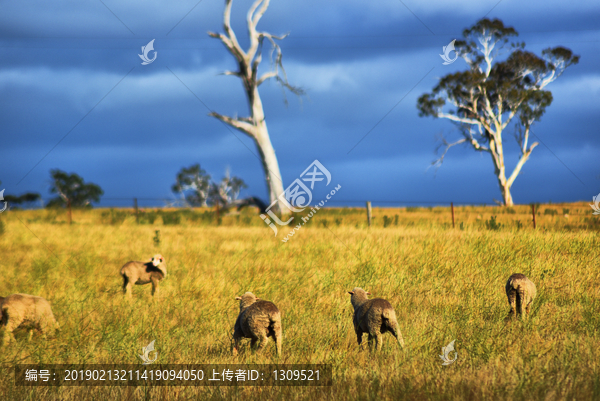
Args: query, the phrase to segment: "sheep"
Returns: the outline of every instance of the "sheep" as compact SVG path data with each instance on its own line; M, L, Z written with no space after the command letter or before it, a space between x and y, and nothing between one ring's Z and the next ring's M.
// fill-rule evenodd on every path
M536 295L536 289L535 284L524 275L519 273L515 273L510 276L505 287L506 292L510 309L507 319L509 319L515 316L515 312L519 317L523 317L523 307L525 307L525 319L530 311L534 299Z
M395 337L401 348L404 348L404 341L398 325L395 312L391 304L386 299L377 298L369 300L366 296L372 294L358 287L357 287L348 292L351 296L351 303L354 309L353 323L357 338L358 344L362 349L362 337L364 332L368 333L369 349L371 349L371 341L375 338L375 347L378 352L382 346L382 334L388 331Z
M167 277L167 268L165 260L163 256L159 254L155 254L149 262L132 261L128 262L121 268L120 273L123 278L123 292L131 298L132 296L132 284L141 285L152 283L152 296L158 295L159 289L159 281L160 281Z
M4 326L4 333L2 343L5 344L11 341L15 341L13 331L18 328L25 328L29 329L29 340L31 340L34 328L40 331L45 339L47 334L54 335L56 330L61 330L53 314L49 302L41 297L25 294L16 293L8 296L4 298L0 297L0 307L1 325Z
M259 299L252 292L246 292L243 296L234 298L240 301L240 312L235 323L233 336L234 344L232 352L237 356L239 344L241 338L251 338L251 347L254 347L259 341L257 352L259 352L265 347L269 337L273 337L275 341L277 355L280 356L282 351L282 335L281 314L276 305L271 302Z

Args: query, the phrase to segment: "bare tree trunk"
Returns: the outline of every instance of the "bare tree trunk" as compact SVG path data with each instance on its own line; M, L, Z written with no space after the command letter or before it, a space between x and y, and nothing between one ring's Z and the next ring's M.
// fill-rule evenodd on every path
M263 119L263 124L259 124L255 141L259 151L269 192L269 198L271 203L275 201L284 191L283 184L277 158L268 133L266 124ZM281 201L278 201L278 209L273 212L287 214L287 208L283 208Z
M250 45L247 51L242 49L230 24L230 19L232 0L225 0L224 21L225 34L213 33L209 32L209 36L219 39L236 59L239 69L235 71L227 71L223 74L237 76L242 80L250 111L250 118L224 116L215 112L209 114L253 138L258 148L268 188L270 203L276 203L271 209L278 214L287 214L288 210L278 198L284 191L281 175L276 155L270 139L265 119L263 107L258 89L260 85L268 79L275 78L277 82L295 94L299 95L303 94L303 90L289 84L281 60L282 56L280 46L274 41L282 39L287 35L276 36L266 32L260 32L256 30L256 26L269 5L270 0L255 0L247 15L247 22ZM267 38L273 49L275 68L259 76L258 67L262 60L262 53L263 43Z

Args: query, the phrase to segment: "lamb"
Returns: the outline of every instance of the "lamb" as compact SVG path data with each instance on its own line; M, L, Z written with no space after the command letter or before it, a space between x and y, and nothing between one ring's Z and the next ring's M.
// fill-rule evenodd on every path
M353 325L357 336L358 345L362 348L362 337L364 332L368 333L369 348L371 348L371 341L375 338L375 347L378 352L382 348L382 334L388 331L395 337L400 347L404 348L404 341L398 325L395 312L391 304L386 299L377 298L369 300L366 295L372 295L361 288L357 287L348 293L351 294L351 302L354 309Z
M44 338L46 338L46 334L54 335L56 330L61 330L53 314L49 302L41 297L25 294L16 293L8 296L4 298L0 297L0 305L1 325L4 326L4 333L2 343L5 344L11 341L15 341L13 331L18 328L25 328L29 329L29 341L32 337L34 328L42 332Z
M240 301L240 311L234 327L233 341L234 339L233 355L237 355L239 343L241 338L251 338L251 347L254 347L259 341L257 352L259 352L265 347L269 337L273 337L275 341L277 355L280 356L282 351L282 335L281 314L276 305L271 302L259 299L252 292L246 292L243 296L234 298Z
M158 295L159 289L159 281L163 280L167 275L167 268L165 260L163 256L159 254L155 254L149 262L132 261L128 262L121 268L120 273L123 278L123 292L131 298L132 296L132 284L141 285L152 283L152 295Z
M525 318L529 314L533 301L536 295L536 289L535 284L524 275L519 273L515 273L510 276L506 284L505 288L508 299L510 310L507 319L509 319L515 316L515 312L519 317L523 317L523 307L525 307Z

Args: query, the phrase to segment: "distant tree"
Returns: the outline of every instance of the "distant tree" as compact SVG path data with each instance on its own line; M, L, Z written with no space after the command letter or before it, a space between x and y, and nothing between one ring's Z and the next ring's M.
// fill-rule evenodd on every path
M57 169L50 170L52 182L50 192L59 195L51 200L46 207L63 207L67 206L78 207L91 207L91 202L99 202L100 198L104 193L102 189L97 185L92 183L85 183L82 177L74 173L70 174Z
M237 199L241 190L248 187L240 177L230 177L228 172L219 184L213 182L210 187L209 194L209 204L213 205L217 205L220 207L227 208L232 205Z
M6 195L4 200L7 201L10 208L14 207L18 207L24 204L28 204L37 201L41 200L41 195L37 193L26 193L19 196L11 195Z
M468 66L468 70L443 76L431 93L423 94L417 101L418 115L449 119L460 131L462 138L452 143L442 137L443 153L434 164L440 165L450 147L463 143L470 144L476 151L490 153L495 173L506 207L513 205L511 188L521 169L538 143L533 143L528 147L529 136L532 125L539 120L553 100L551 92L543 89L557 78L571 65L578 63L579 57L566 48L560 47L544 49L541 57L524 50L525 43L512 43L508 46L509 38L519 36L514 28L505 26L499 19L490 20L485 18L462 32L465 40L455 41L456 53L465 60ZM515 137L521 153L520 157L510 176L506 177L504 142L502 135L513 119L516 131ZM497 59L504 54L509 54L502 62Z
M172 187L172 191L175 193L182 194L190 206L207 206L208 197L211 184L211 176L204 171L200 166L200 164L195 164L189 167L181 169L176 178L176 182Z

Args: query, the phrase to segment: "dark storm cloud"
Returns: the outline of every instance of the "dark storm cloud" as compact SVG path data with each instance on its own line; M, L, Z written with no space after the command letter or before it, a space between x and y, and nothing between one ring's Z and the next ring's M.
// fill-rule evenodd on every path
M209 109L231 115L248 113L240 82L235 78L217 74L236 65L218 41L207 37L207 30L221 31L223 1L205 0L169 4L158 2L103 2L70 2L50 3L27 1L5 5L0 20L0 122L2 129L0 164L2 184L10 194L31 190L47 193L49 168L73 171L102 186L108 197L166 197L178 168L198 162L218 179L228 168L251 186L244 193L266 197L266 189L255 146L250 139L207 116ZM286 185L317 157L331 170L336 182L343 183L345 200L400 200L486 202L500 198L488 154L479 155L466 148L452 148L440 170L427 169L435 157L436 135L443 133L451 138L457 134L449 122L417 117L416 98L433 87L440 76L466 68L462 60L444 67L439 56L441 48L494 7L497 2L440 1L420 2L396 1L322 3L313 0L301 3L273 1L258 28L276 33L292 32L282 43L289 81L306 88L309 96L300 101L288 93L289 106L284 105L280 88L273 81L260 87L270 131ZM489 14L516 28L529 49L539 54L543 48L564 44L583 58L550 87L555 101L532 131L541 141L513 187L516 202L588 199L600 190L596 161L600 144L597 129L600 119L596 111L600 96L598 41L600 7L594 2L579 2L576 6L556 1L520 3L504 0ZM241 42L245 43L245 13L251 1L235 1L232 19ZM158 59L144 67L138 56L143 45L154 39ZM508 131L505 137L509 170L517 161L518 151ZM71 130L68 136L36 167L18 187L14 185Z

